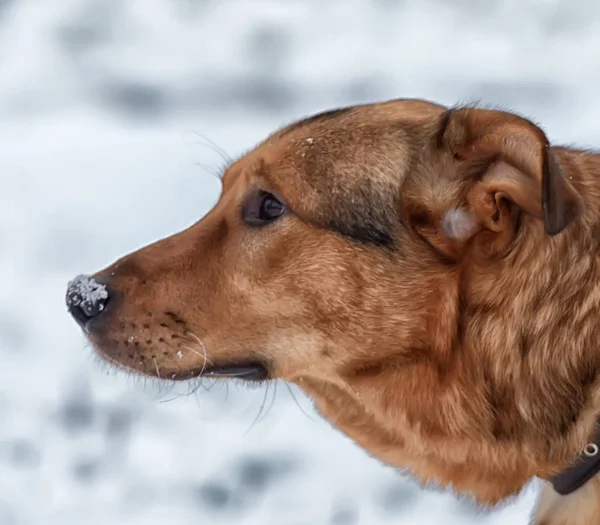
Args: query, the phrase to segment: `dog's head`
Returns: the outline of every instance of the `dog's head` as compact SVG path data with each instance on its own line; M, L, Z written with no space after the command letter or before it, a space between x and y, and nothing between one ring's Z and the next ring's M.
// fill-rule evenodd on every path
M297 122L277 132L225 170L220 201L203 219L184 231L128 255L88 280L77 280L68 291L68 304L98 352L111 363L145 374L181 381L200 376L287 380L304 388L327 418L372 453L393 464L409 467L424 479L437 479L476 493L485 502L517 490L539 464L541 429L534 430L537 390L525 384L524 367L530 367L521 336L511 333L510 315L525 315L530 297L518 295L533 275L536 258L553 249L561 232L580 215L582 199L557 162L542 131L532 123L511 113L473 108L450 109L420 100L402 100L331 111ZM503 455L502 461L520 463L509 475L493 461ZM539 374L549 374L538 359ZM529 453L532 461L518 462Z

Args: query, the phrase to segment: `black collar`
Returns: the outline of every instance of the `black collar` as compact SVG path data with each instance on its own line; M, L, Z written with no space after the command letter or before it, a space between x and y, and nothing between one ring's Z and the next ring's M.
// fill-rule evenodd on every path
M598 430L591 441L582 450L574 463L564 471L554 477L550 480L556 492L561 495L567 495L572 493L581 487L586 483L600 471L600 430Z

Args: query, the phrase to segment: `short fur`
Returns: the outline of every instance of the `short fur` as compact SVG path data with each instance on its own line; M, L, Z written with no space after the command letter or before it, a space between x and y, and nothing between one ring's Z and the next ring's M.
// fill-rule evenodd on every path
M259 362L268 368L269 377L296 383L309 394L324 417L381 461L406 469L425 483L443 484L490 506L518 493L534 476L546 480L571 464L594 432L600 415L600 257L600 155L549 145L545 133L530 121L508 112L466 107L448 108L422 100L397 100L333 111L294 124L275 133L225 171L221 199L207 215L189 229L137 251L94 276L109 287L112 299L106 312L91 324L89 336L99 353L113 363L145 374L177 379L198 376L208 365ZM600 522L600 482L595 479L573 495L561 498L546 484L538 507L537 525L575 525ZM247 197L258 188L279 196L289 211L275 222L261 228L245 225L240 211ZM455 217L466 218L466 227L446 227Z

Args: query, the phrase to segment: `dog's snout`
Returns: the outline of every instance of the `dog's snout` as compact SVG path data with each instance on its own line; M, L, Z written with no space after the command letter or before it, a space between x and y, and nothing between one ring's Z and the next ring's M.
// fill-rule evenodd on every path
M109 295L106 286L87 276L81 275L72 280L68 285L66 295L66 302L68 310L76 321L85 329L88 322L99 315L104 311L109 300Z

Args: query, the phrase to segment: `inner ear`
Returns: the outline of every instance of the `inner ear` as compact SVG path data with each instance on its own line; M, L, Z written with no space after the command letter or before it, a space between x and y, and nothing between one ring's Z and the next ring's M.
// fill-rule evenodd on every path
M528 177L520 170L503 161L497 161L487 170L480 181L476 182L467 196L470 211L484 227L493 232L499 232L511 227L515 219L515 211L514 206L538 219L542 219L542 209L539 184L534 180Z

